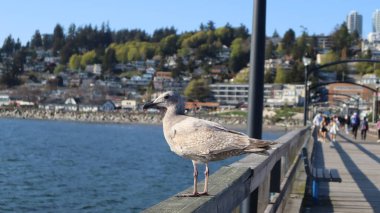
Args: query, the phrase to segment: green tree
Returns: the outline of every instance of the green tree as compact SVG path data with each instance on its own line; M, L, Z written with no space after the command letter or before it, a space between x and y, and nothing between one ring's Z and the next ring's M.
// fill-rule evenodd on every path
M53 54L55 55L59 54L58 53L64 45L65 41L63 29L61 25L57 24L54 29L53 38Z
M51 48L52 48L53 42L53 38L51 34L44 34L42 38L43 44L44 49L47 50Z
M245 68L241 70L239 71L241 72L238 72L233 81L235 83L244 84L249 82L249 68Z
M87 52L82 55L81 60L81 68L84 69L85 69L86 65L89 65L94 63L96 58L96 53L93 49L92 51Z
M231 52L229 62L229 69L235 73L243 68L248 64L249 60L249 46L250 46L248 41L241 38L236 38L232 43L231 48Z
M110 48L106 50L106 53L104 57L102 67L103 65L103 72L110 73L113 69L114 65L117 63L116 54L115 50L111 48Z
M58 64L54 69L54 74L57 75L61 73L61 72L65 70L65 66L61 64Z
M267 42L267 43L265 51L265 58L266 60L269 59L275 58L275 47L272 41L271 41Z
M352 37L351 37L346 24L345 22L335 29L335 30L331 35L332 44L332 49L335 54L339 56L340 59L346 59L348 56L349 58L349 51L348 51L352 44Z
M221 43L227 46L230 46L234 38L234 31L230 24L227 23L224 27L218 28L215 31L215 35L217 39L221 41Z
M211 91L208 84L206 80L202 79L195 79L191 80L187 87L185 88L184 95L190 100L196 101L194 100L202 101L206 101L208 97L209 99L210 94L210 90Z
M276 69L276 76L274 82L275 83L284 84L282 83L287 83L287 73L285 69L283 67L279 66Z
M15 44L16 44L14 39L13 39L11 35L9 35L4 41L3 45L1 51L2 49L2 52L7 54L10 55L15 51Z
M273 83L274 81L274 76L275 78L274 73L272 70L273 69L267 69L269 70L265 70L264 75L264 83Z
M81 67L81 60L82 56L77 54L73 54L70 58L69 63L69 68L72 70L79 70Z
M293 44L294 45L296 37L295 34L294 30L290 29L287 31L286 31L283 37L282 42L284 46L285 52L286 54L290 54Z
M34 35L33 36L31 40L31 47L34 48L38 48L42 47L43 43L42 41L42 37L39 31L40 30L36 30Z
M26 61L26 50L27 49L23 48L16 52L12 61L6 61L5 64L5 68L4 72L1 77L1 82L9 87L15 86L21 84L21 79L20 81L19 76L24 72L24 68L23 68Z
M170 56L176 53L177 49L177 43L178 37L174 34L172 34L162 39L159 44L161 54L164 56Z

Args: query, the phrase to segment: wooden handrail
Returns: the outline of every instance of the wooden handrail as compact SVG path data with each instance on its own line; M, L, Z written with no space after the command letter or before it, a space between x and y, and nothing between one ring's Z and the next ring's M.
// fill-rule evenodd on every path
M193 198L172 197L144 211L145 212L230 212L240 205L247 196L254 191L258 189L258 207L257 212L279 212L284 206L291 184L294 179L295 170L299 162L299 156L301 149L309 140L311 134L310 127L292 131L288 133L276 140L279 144L276 149L271 151L269 156L248 155L242 159L228 166L223 167L209 177L210 186L209 190L210 196L205 196ZM193 189L189 187L185 192L189 192ZM277 185L281 187L271 187L271 184ZM274 168L281 171L273 172ZM271 200L269 199L271 194L273 195ZM278 173L279 177L273 175ZM272 179L280 182L270 181ZM282 166L275 166L276 164Z

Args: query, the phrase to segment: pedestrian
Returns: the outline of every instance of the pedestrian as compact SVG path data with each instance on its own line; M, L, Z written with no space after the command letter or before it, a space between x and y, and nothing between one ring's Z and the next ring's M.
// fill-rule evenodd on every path
M324 142L325 144L326 140L326 136L328 131L328 125L327 120L325 116L324 115L321 123L321 127L320 130L322 138L322 142Z
M331 139L332 142L336 142L336 135L339 130L339 124L337 123L337 119L335 118L333 119L331 119L330 128L329 126L329 131Z
M376 125L377 129L378 137L377 142L380 143L380 118L379 118Z
M355 111L351 117L350 121L352 128L352 133L355 140L356 140L357 136L357 132L360 124L360 120L359 116Z
M363 121L361 123L361 138L362 140L366 140L366 135L368 128L368 122L366 117L364 117Z
M344 123L345 133L348 134L349 134L349 130L350 120L347 114L346 114L344 118Z
M323 117L321 112L318 112L317 115L316 114L313 120L314 129L316 129L317 133L317 135L318 139L319 139L321 135L320 132L320 127Z

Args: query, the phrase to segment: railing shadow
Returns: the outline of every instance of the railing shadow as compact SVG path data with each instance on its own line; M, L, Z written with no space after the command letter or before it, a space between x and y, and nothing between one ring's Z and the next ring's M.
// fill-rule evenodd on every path
M379 201L378 200L380 196L380 192L375 184L367 177L365 173L362 172L360 168L355 162L349 154L343 148L340 143L335 143L335 148L348 172L350 174L362 193L364 197L369 204L374 210L377 209L376 213L380 211ZM348 138L341 135L339 135L349 143L353 144L360 150L366 154L375 161L380 162L380 158L370 152L361 145L352 141Z
M380 163L380 157L379 157L375 154L374 154L362 146L361 143L358 143L353 140L342 134L340 134L338 135L347 141L347 142L352 144L354 145L361 151L367 155L372 159L377 162ZM366 142L366 144L374 144L374 142Z

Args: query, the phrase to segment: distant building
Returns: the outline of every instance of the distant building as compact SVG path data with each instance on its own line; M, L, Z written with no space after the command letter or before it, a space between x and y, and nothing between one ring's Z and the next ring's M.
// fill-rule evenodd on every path
M335 83L327 86L325 87L327 88L329 93L332 94L342 94L351 96L356 99L360 99L360 108L365 109L372 107L373 101L373 91L358 85L356 85L345 83ZM329 97L329 103L333 102L338 99L343 99L347 100L347 97L336 95L332 96L334 97Z
M290 106L294 106L299 105L303 103L304 97L304 86L295 84L264 84L264 105L267 106L277 107L286 105ZM223 84L211 84L210 87L216 100L222 105L233 105L235 106L239 104L248 102L248 96L249 84L229 84L225 83Z
M375 32L380 33L380 10L378 9L376 9L372 16L372 24L373 32Z
M347 18L347 22L346 20L348 30L351 34L352 33L356 31L357 31L360 37L362 37L362 33L363 19L362 15L361 15L356 11L352 11L348 14Z
M249 87L248 84L211 84L210 87L216 100L222 105L236 105L243 102L248 102L248 91Z
M9 105L11 103L11 99L10 99L9 95L0 95L0 106L7 105Z
M362 76L361 83L365 85L376 85L380 84L380 78L375 74L366 74Z
M121 103L121 108L123 109L132 110L136 110L137 108L137 104L136 100L122 100Z

